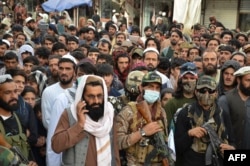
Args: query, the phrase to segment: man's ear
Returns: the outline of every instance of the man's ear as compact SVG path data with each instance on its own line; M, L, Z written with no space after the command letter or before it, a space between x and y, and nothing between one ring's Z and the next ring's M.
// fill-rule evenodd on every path
M194 93L195 95L196 96L197 96L197 92L199 92L195 89Z

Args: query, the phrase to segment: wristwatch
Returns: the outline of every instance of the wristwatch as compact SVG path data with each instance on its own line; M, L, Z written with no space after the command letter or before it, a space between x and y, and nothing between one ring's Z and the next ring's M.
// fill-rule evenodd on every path
M139 129L139 131L142 137L146 136L146 134L144 130L143 129Z

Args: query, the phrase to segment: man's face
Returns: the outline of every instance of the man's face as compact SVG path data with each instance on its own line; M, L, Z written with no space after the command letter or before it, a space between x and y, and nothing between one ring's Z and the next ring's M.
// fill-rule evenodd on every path
M247 42L243 36L239 36L237 40L240 42L241 46L242 46Z
M154 68L155 70L158 64L159 64L158 57L157 53L153 52L147 52L145 55L144 59L143 60L143 61L146 65L150 71L154 70Z
M1 44L3 45L0 45L0 57L4 56L6 49L7 51L7 46L5 44Z
M188 50L190 49L186 48L182 48L181 51L180 59L181 58L185 60L187 60L188 56L187 58Z
M10 46L9 50L14 50L15 48L14 44L14 40L13 37L10 37L6 39L10 42Z
M83 100L85 101L87 105L86 104L86 109L90 111L87 113L91 118L92 120L96 121L103 116L104 110L103 106L104 98L104 92L102 86L98 85L97 86L87 85L85 88L83 96Z
M39 94L39 86L37 82L35 81L27 81L26 86L30 86L30 87L34 88L36 94Z
M59 50L55 50L53 53L53 54L63 56L67 54L68 52L64 49L57 49Z
M108 43L101 43L101 41L98 45L98 50L99 48L100 53L105 54L109 54L110 50L109 51Z
M23 76L19 75L16 76L15 77L14 75L13 80L16 85L16 87L18 95L20 95L23 90L24 90L25 84L25 78Z
M210 40L208 44L207 48L212 50L216 50L216 48L217 48L219 44L218 41L214 40Z
M203 71L203 66L202 62L197 61L193 61L194 65L195 64L197 71L198 74L201 74Z
M142 60L142 56L141 56L137 54L136 54L132 56L132 64L140 63L144 60Z
M59 36L58 39L58 41L64 44L64 45L68 44L66 42L66 38L63 36Z
M207 39L203 37L201 37L200 40L200 46L204 48L206 48L206 44L208 40L209 39Z
M116 32L116 29L115 28L110 26L108 30L108 32L110 36L114 36Z
M0 84L0 107L9 112L15 111L18 107L18 98L17 87L15 83L13 82L8 82Z
M126 70L128 69L129 63L129 58L127 57L120 57L119 59L118 57L117 64L118 70L122 73Z
M27 52L25 52L21 54L22 59L24 59L29 56L31 56L31 53Z
M231 35L227 34L226 34L222 37L221 42L223 44L228 44L228 42L232 39Z
M25 42L25 37L22 35L18 35L16 39L16 43L18 47L21 47Z
M79 43L78 45L75 41L68 41L67 47L68 45L68 50L71 52L78 48L79 47Z
M88 58L92 60L95 65L97 60L97 59L99 55L99 52L89 52L88 54Z
M162 38L160 34L161 33L154 33L154 37L160 42L162 42Z
M143 87L143 92L146 90L150 90L160 92L161 88L161 85L159 83L155 83L154 82L150 83L146 86Z
M116 44L121 45L124 40L125 42L125 39L124 35L118 35L116 38Z
M106 84L107 88L111 88L111 87L113 80L113 74L109 74L109 75L102 76Z
M107 63L106 59L98 58L97 62L95 63L98 64L103 64Z
M148 30L144 32L146 37L148 38L148 37L152 36L152 29L148 29Z
M6 59L4 62L6 69L6 70L10 69L14 69L17 68L18 64L18 61L15 59Z
M194 44L199 47L200 45L200 38L198 37L194 37L193 40Z
M31 30L34 31L36 27L36 23L33 21L29 22L31 23L27 23L27 27Z
M164 107L166 105L167 101L173 97L171 93L165 93L165 94L161 100L162 106Z
M153 41L155 40L149 40L147 44L146 48L151 47L156 48L157 50L157 46L155 42Z
M250 74L249 74L242 76L242 78L237 78L238 85L240 90L244 95L249 96L250 96Z
M93 31L89 31L87 34L86 40L88 41L92 41L94 39L95 35Z
M76 36L77 32L77 30L70 30L68 31L71 36Z
M49 40L45 40L44 45L44 46L50 50L52 50L53 44L53 42Z
M37 57L39 61L40 66L47 66L48 64L48 59L46 58L40 57L42 56L37 56Z
M23 65L23 70L25 71L26 75L29 75L30 74L32 69L34 65L33 63L28 62L24 64Z
M234 55L232 59L233 60L237 61L240 65L241 67L245 66L245 62L244 57L243 55Z
M235 80L235 76L232 74L236 71L232 68L230 66L229 68L225 69L223 73L223 76L224 86L228 87L233 86Z
M203 66L203 70L205 74L210 75L215 74L217 70L217 56L215 52L205 52L203 55L202 62Z
M172 34L171 32L170 41L173 46L174 46L178 44L178 43L181 39L179 35L175 32L173 32Z
M194 62L192 61L197 57L199 57L199 50L197 49L190 49L189 51L189 55L188 59L190 62Z
M59 80L61 84L66 85L71 84L72 80L74 79L75 73L74 67L72 63L70 62L63 62L59 64L59 70L58 72L59 76Z
M227 51L222 51L218 52L220 53L219 59L220 58L219 60L221 66L222 65L227 61L230 60L231 56L232 56L231 52Z
M57 77L58 76L58 72L59 68L58 67L58 63L59 59L53 58L55 59L50 59L49 62L49 69L53 77Z
M33 109L36 103L36 95L35 94L31 92L27 92L23 97L26 102L29 103L32 107Z

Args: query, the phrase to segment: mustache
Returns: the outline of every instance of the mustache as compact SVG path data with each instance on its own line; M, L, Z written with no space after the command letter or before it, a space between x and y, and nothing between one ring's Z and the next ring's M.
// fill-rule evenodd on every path
M101 107L101 104L91 104L90 107Z
M9 103L14 102L18 102L18 100L17 99L13 99L8 102Z

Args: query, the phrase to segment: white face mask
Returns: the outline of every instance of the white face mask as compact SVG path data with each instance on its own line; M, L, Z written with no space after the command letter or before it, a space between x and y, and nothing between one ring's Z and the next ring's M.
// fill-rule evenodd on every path
M152 104L158 100L160 96L160 92L151 90L145 90L143 97L149 104Z

